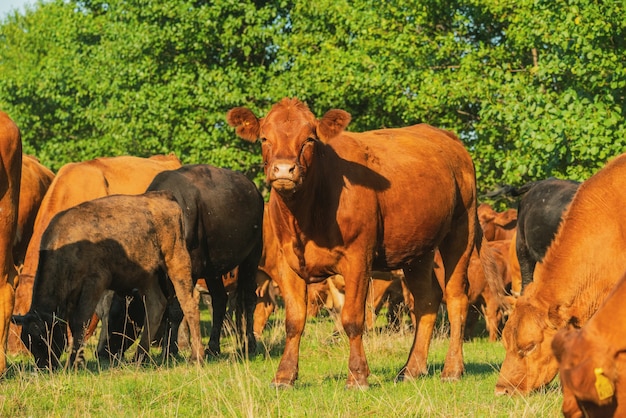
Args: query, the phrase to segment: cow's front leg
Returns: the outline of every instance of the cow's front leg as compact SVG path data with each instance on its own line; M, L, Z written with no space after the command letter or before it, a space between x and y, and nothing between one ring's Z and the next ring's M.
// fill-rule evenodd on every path
M306 283L289 268L284 268L289 271L284 273L282 276L275 279L279 286L285 302L285 321L286 337L285 348L277 371L271 385L278 388L287 388L292 387L298 376L299 347L306 320Z
M414 301L412 309L414 313L416 324L413 343L407 361L396 377L396 381L411 380L428 373L427 358L433 331L438 311L442 298L442 291L433 272L432 256L423 259L404 269L406 284L412 294Z
M359 269L350 273L346 273L344 277L345 283L345 301L341 313L342 325L348 337L350 349L349 360L349 373L346 385L347 388L358 388L365 389L369 387L368 378L370 372L365 353L362 339L365 323L365 307L366 299L369 283L369 273Z
M146 311L146 320L142 332L139 345L135 354L135 361L138 363L145 361L149 355L151 343L155 338L166 308L167 300L156 281L148 286L142 296L143 297Z

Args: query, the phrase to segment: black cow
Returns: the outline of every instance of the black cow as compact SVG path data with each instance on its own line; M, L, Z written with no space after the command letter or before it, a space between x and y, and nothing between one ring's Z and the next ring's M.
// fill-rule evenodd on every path
M573 198L580 184L579 182L554 178L542 180L528 183L518 188L507 186L489 194L491 197L502 194L514 197L522 196L519 202L518 209L516 249L521 271L523 288L532 281L536 263L541 262L556 233L561 221L564 212Z
M191 273L191 260L184 241L182 212L171 192L147 192L137 196L114 195L86 202L57 214L51 221L43 235L37 272L35 276L31 308L25 316L14 316L14 321L22 326L21 339L34 355L37 366L41 368L56 368L59 364L59 358L67 343L68 325L73 341L69 364L79 364L85 361L82 351L83 336L98 302L108 288L121 295L130 295L135 292L145 299L147 318L137 355L138 361L148 352L153 335L159 324L166 306L166 295L176 294L192 328L192 359L202 359L198 303L193 299L193 283Z
M186 243L191 257L193 281L201 278L205 279L211 295L213 316L211 335L205 355L215 355L220 353L220 336L226 313L228 297L221 277L238 266L239 272L237 287L236 318L240 336L246 335L243 343L250 354L256 350L256 341L253 331L253 314L256 303L256 284L255 277L263 245L262 230L264 201L255 184L242 174L231 170L200 164L186 165L179 169L159 173L147 190L166 190L171 191L183 210ZM124 345L117 341L124 333L122 325L109 317L109 324L115 332L109 331L110 345L124 351ZM179 310L175 304L168 307L169 321L174 328L165 335L176 336L181 317L175 313ZM177 348L174 344L165 348L175 355ZM133 318L140 323L142 318Z

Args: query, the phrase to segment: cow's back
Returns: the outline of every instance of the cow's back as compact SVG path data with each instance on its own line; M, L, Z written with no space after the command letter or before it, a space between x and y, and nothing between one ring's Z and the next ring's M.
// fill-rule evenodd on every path
M380 217L382 223L384 251L389 265L397 265L418 253L432 250L449 231L452 219L467 215L468 208L476 206L474 166L470 155L458 138L451 133L425 124L403 128L389 129L359 133L345 133L338 138L330 141L329 145L335 149L339 157L352 162L347 180L355 184L364 184L365 190L360 189L357 193L350 193L350 189L344 189L341 198L342 204L339 211L346 212L346 223L353 222L356 215L364 223ZM374 193L374 204L368 206L367 210L379 208L380 214L373 213L363 217L352 209L365 200L367 189ZM457 190L457 193L441 193L442 190Z
M114 195L88 201L58 213L51 220L41 239L40 264L33 288L33 309L47 312L62 300L70 297L71 289L81 289L84 282L107 272L110 276L111 288L122 293L131 294L134 288L140 288L164 267L161 257L173 248L177 240L182 240L182 218L180 207L167 192L136 196Z
M262 245L263 199L255 185L241 173L208 165L199 164L184 166L177 170L159 173L147 190L170 190L181 205L183 212L187 245L192 257L195 278L203 277L209 272L220 275L232 270L255 249L260 249Z
M519 231L518 235L526 244L532 258L540 263L556 233L564 212L577 190L579 183L572 181L556 179L547 179L534 185L519 202Z
M622 275L626 261L626 224L620 214L626 206L626 196L623 192L626 188L626 153L609 162L601 171L580 185L569 207L566 211L552 245L548 248L543 262L537 265L534 279L545 291L547 295L558 295L559 300L567 301L580 300L573 308L572 314L584 321L595 311L608 292ZM581 307L582 311L577 312L576 306Z

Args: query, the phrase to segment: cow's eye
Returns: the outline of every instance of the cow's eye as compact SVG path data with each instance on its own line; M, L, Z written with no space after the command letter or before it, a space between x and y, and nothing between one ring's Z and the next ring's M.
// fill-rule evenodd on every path
M523 347L520 347L518 351L518 355L521 357L525 357L526 356L536 349L537 346L534 342Z
M267 138L266 137L262 137L259 139L262 144L266 142L267 140Z

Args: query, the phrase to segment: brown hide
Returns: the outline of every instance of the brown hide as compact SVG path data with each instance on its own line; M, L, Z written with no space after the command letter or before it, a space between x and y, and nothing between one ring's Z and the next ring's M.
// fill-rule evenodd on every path
M423 124L402 128L356 133L344 132L351 116L343 110L331 110L318 120L303 102L285 98L273 107L264 118L259 119L247 108L235 108L228 112L227 120L243 138L253 141L261 139L266 179L271 186L268 214L288 268L277 280L286 303L286 345L273 384L279 387L293 385L298 373L299 346L306 319L306 285L339 273L346 280L345 301L341 316L343 327L348 336L350 349L347 387L368 387L369 369L362 343L368 282L371 271L403 268L408 286L416 300L414 306L418 330L407 362L398 375L398 379L411 379L428 373L427 355L442 293L432 275L434 249L439 247L446 265L445 293L450 323L450 345L442 373L443 380L459 379L464 370L462 347L465 318L467 314L466 275L477 227L475 173L471 157L459 139L452 133Z
M18 266L24 262L27 247L32 235L36 216L42 201L48 189L54 178L54 173L39 162L37 158L29 155L23 155L22 162L22 172L20 190L17 235L13 250L14 263Z
M0 375L6 371L6 353L10 322L15 300L15 289L17 274L14 263L12 250L16 235L20 189L22 158L22 149L21 136L17 126L6 113L0 111L0 231L3 231L0 235Z
M478 206L477 212L480 224L482 228L484 237L489 241L504 240L510 240L512 237L516 227L517 221L517 209L508 209L503 212L496 212L489 204L483 203Z
M511 309L511 301L506 289L510 282L508 251L510 244L510 240L497 240L495 241L484 241L483 246L483 253L481 258L476 250L473 251L468 268L468 298L471 309L468 313L465 338L468 339L472 337L478 313L482 313L485 319L485 325L491 341L496 341L500 333L500 327ZM443 286L444 276L440 254L436 251L434 273L440 285Z
M61 211L86 201L113 194L140 194L144 192L157 174L166 170L173 170L178 168L182 165L177 157L172 154L165 156L158 155L147 159L131 156L100 158L83 162L66 164L58 172L44 197L36 217L32 236L28 246L16 294L15 306L13 312L17 314L25 314L30 308L33 280L37 267L39 256L39 249L42 235L54 215ZM12 347L22 347L19 340L20 328L11 324L11 331Z
M626 205L626 155L620 155L580 186L543 261L537 265L534 275L534 281L517 301L515 308L504 327L502 339L506 350L506 354L495 390L496 394L527 393L549 383L557 373L558 365L550 346L556 331L570 324L580 327L590 318L621 276L626 264L626 225L620 215Z
M622 278L597 311L581 329L563 329L556 334L552 343L552 349L559 363L559 373L564 395L563 412L565 416L582 416L584 411L586 417L626 416L626 383L625 379L626 365L626 335L624 331L626 327L626 276ZM595 386L597 381L604 381L609 391L598 391Z
M42 349L36 342L47 335L36 335L47 327L33 328L31 324L55 316L67 322L73 341L70 365L84 360L81 354L84 333L100 299L106 290L112 290L121 295L130 295L137 291L146 302L146 322L137 356L138 360L147 354L165 309L167 295L163 295L162 278L167 276L169 285L175 293L192 330L192 360L201 360L203 351L200 336L198 303L193 296L194 285L191 275L191 261L185 242L181 209L170 192L150 192L136 196L116 195L85 202L62 212L51 221L41 239L41 263L35 276L31 309L25 318L21 340L33 342L32 351L38 367L53 367L61 352L50 353L49 347Z
M517 230L515 230L513 236L510 241L510 244L508 252L508 262L511 284L511 294L516 298L521 295L522 285L522 280L521 271L516 249L516 240Z

